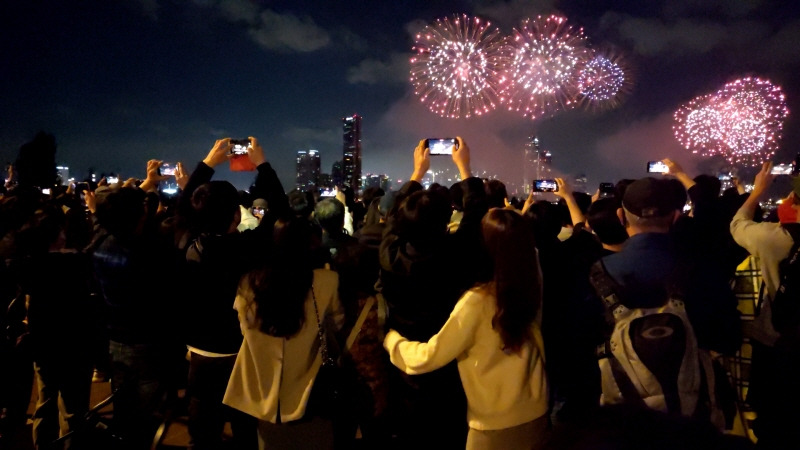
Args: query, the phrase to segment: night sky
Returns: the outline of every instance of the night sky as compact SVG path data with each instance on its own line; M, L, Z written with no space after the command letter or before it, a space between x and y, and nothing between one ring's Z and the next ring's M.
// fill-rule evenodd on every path
M294 186L294 158L297 150L318 149L326 173L343 152L341 118L356 113L363 117L363 171L407 179L412 170L412 151L420 138L463 136L472 149L474 170L494 175L514 186L522 181L522 150L528 136L535 134L553 155L554 168L566 175L587 174L590 184L643 175L646 160L672 157L684 163L690 174L715 169L720 161L697 158L680 147L671 132L674 109L698 95L713 92L727 82L749 74L767 78L783 87L791 111L776 162L788 162L800 149L800 2L795 0L533 1L355 1L146 0L62 1L6 0L0 6L2 65L0 79L0 158L13 162L20 146L41 130L55 134L58 143L57 162L69 165L74 176L85 177L88 168L143 178L146 160L153 158L194 166L219 138L257 136L288 191ZM419 102L408 81L408 61L415 31L438 18L463 13L488 19L508 34L523 18L556 12L565 15L573 25L582 26L592 45L614 46L635 71L633 90L619 109L601 113L576 110L535 121L501 110L482 117L456 120L438 118ZM216 176L247 187L253 174L233 173L222 167ZM435 159L435 169L453 165L447 160Z

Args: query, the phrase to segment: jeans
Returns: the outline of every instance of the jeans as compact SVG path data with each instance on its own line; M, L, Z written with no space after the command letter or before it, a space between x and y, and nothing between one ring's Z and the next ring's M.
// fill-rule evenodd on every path
M109 344L112 370L112 391L116 392L113 403L113 427L124 439L139 448L148 448L160 421L157 416L164 400L163 377L162 369L164 365L163 357L158 344L125 344L111 340Z
M232 448L245 450L256 448L257 442L256 419L248 415L223 404L222 402L237 355L221 357L208 357L192 352L190 358L187 392L189 399L189 421L188 425L192 450L217 449L222 448L222 433L226 422L230 422L233 434Z
M59 437L59 431L62 435L77 428L88 410L90 397L92 370L91 359L84 357L73 358L38 358L34 363L35 376L38 394L35 411L33 417L33 433L34 445L38 448L45 448ZM64 448L70 448L69 442Z

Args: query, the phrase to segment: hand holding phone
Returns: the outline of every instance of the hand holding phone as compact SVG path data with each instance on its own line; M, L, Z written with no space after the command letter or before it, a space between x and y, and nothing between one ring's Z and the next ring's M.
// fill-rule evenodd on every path
M458 146L457 138L430 138L426 140L426 146L429 150L429 155L453 155L453 148Z
M555 179L541 179L539 180L534 180L532 187L533 192L558 192L558 185Z
M794 168L792 164L777 164L772 167L771 174L774 175L792 175Z
M600 198L611 197L615 196L614 184L609 182L601 182L598 189Z
M157 173L161 176L173 176L175 175L176 167L174 164L167 163L163 163L159 168L159 173Z
M669 173L669 167L662 161L648 161L647 172L650 173L660 173L664 174Z

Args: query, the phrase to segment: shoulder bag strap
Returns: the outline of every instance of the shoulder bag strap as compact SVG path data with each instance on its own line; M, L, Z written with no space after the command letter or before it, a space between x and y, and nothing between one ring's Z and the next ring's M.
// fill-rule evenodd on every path
M313 283L311 289L312 296L315 314L318 326L318 336L320 343L320 351L322 359L322 364L324 365L328 363L330 358L328 352L326 339L321 322L314 290Z
M375 296L370 296L367 300L358 318L345 343L345 351L349 351L356 339L361 330L370 310L375 302Z

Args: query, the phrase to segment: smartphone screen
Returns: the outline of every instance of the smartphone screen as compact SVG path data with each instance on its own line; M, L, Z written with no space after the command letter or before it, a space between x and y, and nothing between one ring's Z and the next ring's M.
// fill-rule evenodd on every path
M238 155L248 154L248 148L252 147L250 140L246 139L234 140L232 138L231 142L232 146L230 152L231 154Z
M116 184L119 182L119 178L117 177L108 177L107 180L108 184Z
M771 174L776 175L792 175L793 171L793 164L778 164L773 166Z
M533 184L533 190L536 192L554 192L558 191L558 186L556 180L535 180Z
M456 144L456 138L432 138L427 140L430 155L452 155L453 146L457 145Z
M668 173L669 169L667 165L661 161L649 161L647 169L648 173Z
M176 168L175 165L173 165L169 163L163 163L159 169L159 174L163 176L174 176Z

